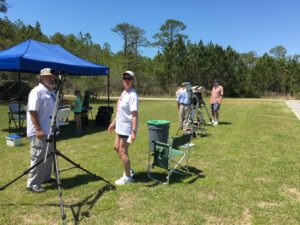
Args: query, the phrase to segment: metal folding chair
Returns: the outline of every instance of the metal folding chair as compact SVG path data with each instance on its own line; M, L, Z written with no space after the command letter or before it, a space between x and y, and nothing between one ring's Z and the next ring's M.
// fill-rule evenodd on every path
M187 155L190 153L179 149L180 147L185 145L189 143L192 135L191 133L189 134L185 134L179 137L171 137L169 143L165 143L154 141L154 153L149 148L148 167L148 178L164 184L169 184L170 176L174 173L180 174L182 175L186 175L188 171L186 165L183 167L182 163L185 159L187 164L188 160ZM155 166L162 168L168 171L166 178L166 183L153 177L151 174ZM150 160L152 154L154 156L153 161ZM179 168L184 170L178 171Z
M9 120L9 131L10 131L12 127L12 123L14 123L15 127L15 128L19 128L23 127L24 123L24 122L26 119L26 109L24 105L20 105L20 110L19 107L19 103L10 103L9 106L9 110L8 114ZM19 122L20 120L20 124Z

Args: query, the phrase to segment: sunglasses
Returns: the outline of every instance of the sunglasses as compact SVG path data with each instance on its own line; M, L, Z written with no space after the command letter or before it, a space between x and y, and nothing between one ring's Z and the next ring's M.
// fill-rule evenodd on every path
M123 77L123 80L134 80L132 78L128 77Z

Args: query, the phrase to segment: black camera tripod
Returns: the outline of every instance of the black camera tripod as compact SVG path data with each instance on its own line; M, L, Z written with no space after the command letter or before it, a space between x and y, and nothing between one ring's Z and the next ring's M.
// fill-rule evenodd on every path
M93 176L109 184L110 182L99 176L85 169L67 157L58 150L56 146L57 138L57 133L59 130L56 123L57 119L58 105L60 92L63 83L63 79L60 74L57 80L57 85L54 108L51 119L51 126L50 133L48 136L46 141L48 142L46 151L45 158L40 160L34 165L25 171L20 175L11 181L4 185L0 187L0 191L4 190L4 189L12 184L28 173L33 169L42 163L45 163L50 157L54 156L54 170L56 183L58 190L58 195L60 204L61 214L62 223L65 224L66 215L64 211L64 205L62 196L62 192L60 176L60 172L58 164L58 156L60 156L75 167L71 167L80 169L88 174ZM50 143L53 143L53 148L50 149Z

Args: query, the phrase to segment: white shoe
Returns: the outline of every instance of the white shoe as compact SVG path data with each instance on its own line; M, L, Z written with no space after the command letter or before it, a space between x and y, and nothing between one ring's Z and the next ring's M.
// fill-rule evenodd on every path
M215 126L218 125L218 121L216 121L212 124Z
M132 177L132 179L135 174L134 170L131 168L130 169L130 177ZM123 172L123 176L126 176L125 172Z
M133 181L132 177L122 176L120 179L115 181L115 184L118 185L125 185L123 184L131 183Z
M214 125L215 121L213 120L210 122L207 123L210 125Z

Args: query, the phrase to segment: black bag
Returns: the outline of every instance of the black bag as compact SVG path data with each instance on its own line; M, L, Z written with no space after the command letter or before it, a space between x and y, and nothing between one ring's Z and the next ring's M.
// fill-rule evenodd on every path
M96 125L101 126L108 126L110 124L112 115L113 113L113 107L101 106L98 108L98 112L96 116L95 123Z
M86 113L81 113L81 120L82 126L88 126L88 114Z

